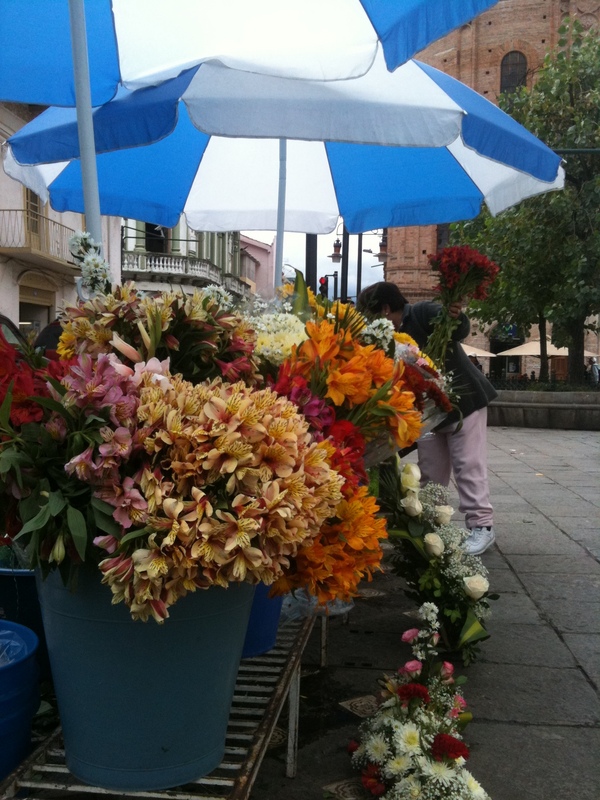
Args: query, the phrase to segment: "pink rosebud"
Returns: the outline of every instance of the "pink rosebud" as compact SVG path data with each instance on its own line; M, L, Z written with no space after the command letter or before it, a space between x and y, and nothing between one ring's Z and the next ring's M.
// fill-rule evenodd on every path
M431 635L430 641L431 645L435 647L439 642L440 638L440 634L436 632Z
M421 674L422 667L422 663L418 660L413 660L406 662L403 667L398 670L399 674L406 674L412 678L416 677Z
M407 643L411 643L415 641L418 637L420 632L419 629L414 628L408 630L403 633L401 638L403 642Z
M441 668L440 673L440 678L444 684L450 684L454 682L453 674L454 670L454 666L450 662L444 661Z

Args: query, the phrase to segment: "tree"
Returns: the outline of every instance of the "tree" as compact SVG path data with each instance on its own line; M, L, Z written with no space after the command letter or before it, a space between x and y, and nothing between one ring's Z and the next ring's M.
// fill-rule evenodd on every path
M532 324L539 324L541 342L544 347L546 319L553 323L553 342L569 348L569 377L572 382L584 382L584 333L591 315L600 312L600 39L597 32L584 33L580 23L566 23L560 30L561 38L557 49L547 55L531 89L522 87L515 92L500 97L499 105L554 150L567 153L565 165L566 181L564 190L524 201L520 205L493 218L485 213L475 221L458 226L454 235L459 241L467 241L500 264L502 271L486 302L474 311L485 321L499 320L514 322L527 331Z

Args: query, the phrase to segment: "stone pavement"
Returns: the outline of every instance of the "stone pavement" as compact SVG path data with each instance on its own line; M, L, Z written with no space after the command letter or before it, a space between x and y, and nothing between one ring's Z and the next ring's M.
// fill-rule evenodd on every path
M499 594L488 627L492 637L482 643L480 660L458 672L468 677L463 693L475 718L465 731L465 739L471 750L469 768L494 800L600 800L600 471L600 432L490 427L489 431L489 465L497 544L482 557L490 573L491 591ZM400 640L402 632L414 624L406 614L416 607L403 596L401 580L386 570L367 586L346 619L335 617L328 622L326 667L320 667L319 628L317 624L304 656L297 778L285 778L285 747L274 745L264 759L251 800L352 800L369 797L360 786L345 749L349 739L356 735L361 713L368 713L381 673L394 671L411 653Z

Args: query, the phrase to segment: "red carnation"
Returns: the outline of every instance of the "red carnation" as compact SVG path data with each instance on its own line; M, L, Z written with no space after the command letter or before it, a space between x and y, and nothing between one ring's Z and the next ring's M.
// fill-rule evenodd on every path
M353 753L358 749L360 745L359 744L356 740L352 739L348 742L347 749L348 753Z
M427 688L422 684L413 682L398 686L397 693L398 697L402 700L403 704L408 704L411 700L416 698L426 704L430 703L431 699Z
M460 757L468 759L469 755L469 751L465 744L460 740L450 735L441 733L435 736L432 745L431 752L434 759L441 762L445 759L454 760Z
M379 768L373 764L369 764L365 770L363 770L361 780L364 787L374 796L381 796L386 790L385 785L381 782Z

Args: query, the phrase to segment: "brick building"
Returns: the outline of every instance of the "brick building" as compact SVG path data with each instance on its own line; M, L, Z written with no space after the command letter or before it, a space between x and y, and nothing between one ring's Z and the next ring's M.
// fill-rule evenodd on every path
M494 7L471 22L438 41L418 55L418 59L436 67L468 85L495 103L499 93L524 82L530 86L535 72L543 60L545 53L557 45L559 25L565 16L576 17L587 28L600 24L600 0L501 0ZM447 243L447 226L424 226L408 228L390 228L387 232L388 257L385 266L385 279L398 283L412 302L430 298L433 283L426 257Z

